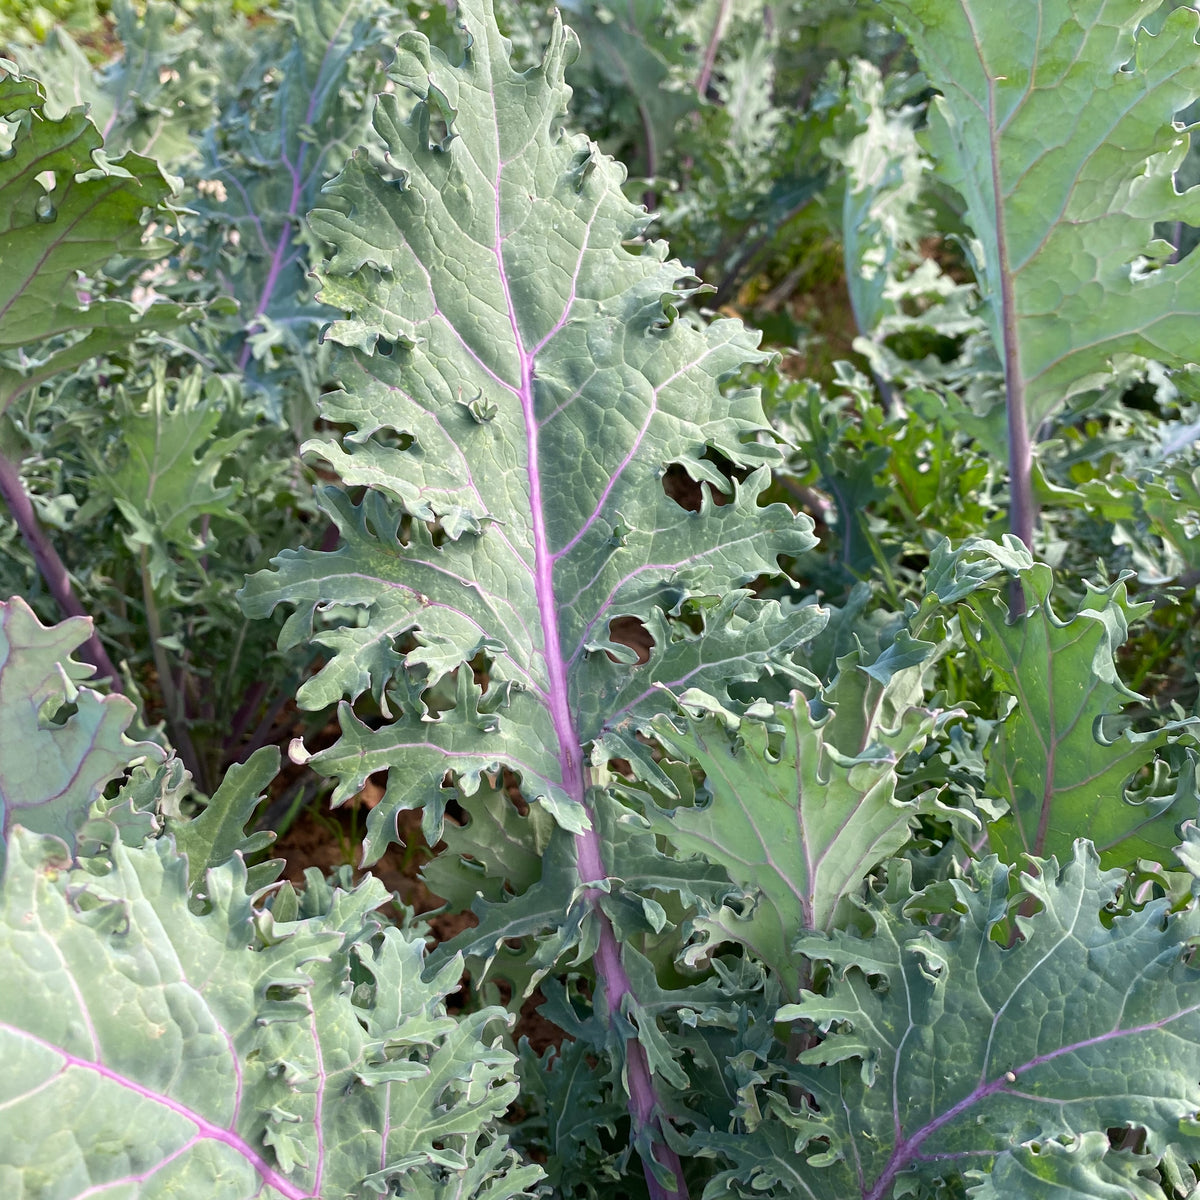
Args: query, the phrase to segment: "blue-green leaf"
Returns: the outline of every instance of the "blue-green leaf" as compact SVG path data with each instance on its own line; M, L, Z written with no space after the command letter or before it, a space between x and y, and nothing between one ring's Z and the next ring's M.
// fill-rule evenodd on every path
M334 802L350 797L371 771L390 769L387 793L368 821L367 862L382 854L399 809L427 804L426 835L435 839L441 826L439 783L449 770L468 794L503 764L520 773L523 791L573 830L586 829L586 751L614 719L640 723L665 706L653 685L690 679L749 679L772 671L799 678L789 659L797 644L775 605L746 596L714 604L813 544L810 520L760 500L780 459L756 392L739 388L733 376L757 355L754 337L733 320L702 327L678 314L696 284L660 243L640 241L647 216L623 198L623 169L561 124L568 96L562 73L575 54L575 38L556 23L542 63L520 75L485 3L461 5L465 44L458 66L418 35L402 36L391 75L402 90L381 96L374 121L387 163L360 152L325 192L329 206L311 215L312 228L333 251L321 277L321 298L349 314L328 335L345 347L337 369L343 388L323 405L327 420L348 430L340 444L311 443L348 485L369 488L359 503L334 490L322 501L343 535L336 552L285 552L243 591L247 610L263 616L281 602L296 606L283 631L285 645L313 637L330 649L327 665L301 698L308 703L371 692L379 713L344 706L342 742L312 758L314 767L339 779ZM617 617L643 622L654 641L645 663L613 636ZM662 476L675 463L695 482L696 509L667 495ZM363 619L314 630L314 621L329 602L360 608ZM708 636L699 638L689 621L694 604ZM723 459L743 482L717 469Z
M193 912L186 862L164 837L141 848L113 847L112 870L104 876L66 868L61 843L17 831L0 894L0 955L7 985L0 992L0 1048L5 1064L0 1149L0 1183L6 1195L65 1200L88 1191L281 1200L332 1200L400 1188L406 1196L498 1200L527 1195L541 1169L517 1164L495 1125L516 1094L512 1055L497 1045L498 1009L447 1017L443 997L457 986L462 966L453 960L437 975L424 972L424 940L381 925L371 912L388 898L382 885L371 879L352 892L330 892L327 910L285 923L253 910L240 857L208 872L205 913Z

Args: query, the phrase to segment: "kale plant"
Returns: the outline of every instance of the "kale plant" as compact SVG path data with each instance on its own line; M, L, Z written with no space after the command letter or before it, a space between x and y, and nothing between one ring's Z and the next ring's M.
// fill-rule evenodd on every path
M193 530L261 520L222 466L247 444L273 386L318 364L331 381L304 453L328 535L282 550L238 592L247 619L275 618L281 648L309 659L295 702L316 715L337 704L337 733L294 722L288 769L328 780L335 808L375 788L359 865L364 873L419 824L432 848L424 882L466 921L428 945L429 925L351 868L287 882L254 818L280 767L277 748L251 745L198 806L185 770L186 705L157 734L72 655L93 632L89 616L44 623L20 596L0 605L0 1048L5 1060L0 1180L7 1196L282 1197L806 1197L1188 1197L1200 1181L1200 847L1195 714L1133 691L1123 669L1161 664L1131 630L1171 603L1194 623L1194 598L1117 571L1081 582L1040 560L1105 513L1138 519L1122 489L1080 476L1075 493L1036 474L1033 445L1052 419L1123 437L1131 378L1159 378L1158 396L1122 449L1157 489L1158 534L1191 519L1185 414L1160 399L1187 387L1194 260L1153 242L1154 221L1187 220L1195 197L1168 186L1188 147L1173 118L1196 98L1196 11L1180 7L1150 32L1137 5L1045 0L1040 34L1013 44L1011 21L966 0L890 0L940 97L926 120L913 82L858 65L823 153L844 176L839 201L866 373L839 366L840 397L783 375L741 321L704 314L702 282L658 240L619 163L571 128L568 74L580 45L558 18L528 19L515 53L489 0L467 0L400 35L369 133L329 182L299 104L344 132L339 99L369 78L376 8L345 36L318 0L297 0L287 68L268 77L261 132L244 88L207 141L216 169L242 185L228 228L260 227L262 254L229 251L214 193L175 262L231 264L240 325L180 331L195 310L167 300L157 313L199 366L93 351L149 376L146 406L97 388L136 455L94 473L132 530L149 590L226 545ZM118 294L131 269L94 258L112 294L90 307L63 273L30 276L67 314L14 294L47 348L22 359L23 324L0 325L14 387L39 396L57 352L80 383L90 329L109 313L148 319ZM937 159L961 195L974 277L922 266L926 166ZM718 51L729 5L687 9L712 40L646 48L686 75L701 45L728 120L766 93ZM101 181L121 196L120 245L144 262L148 213L167 181L131 150L152 186L131 201L131 174L92 152L95 171L72 158L67 193ZM1084 116L1039 158L1042 91L1066 78ZM889 340L921 330L964 339L962 361L921 370ZM15 133L43 127L44 94L12 70L0 84ZM1035 529L1028 500L1035 482L1080 518ZM983 460L1010 435L1014 534L1000 532L1004 462ZM42 198L24 178L20 190L33 246ZM1139 116L1135 139L1109 110L1126 96ZM1169 472L1145 448L1157 435L1176 447ZM178 653L213 657L191 624ZM75 109L63 117L94 147L97 130ZM1092 180L1096 227L1074 208ZM328 312L322 350L302 338ZM1072 321L1059 329L1052 276Z

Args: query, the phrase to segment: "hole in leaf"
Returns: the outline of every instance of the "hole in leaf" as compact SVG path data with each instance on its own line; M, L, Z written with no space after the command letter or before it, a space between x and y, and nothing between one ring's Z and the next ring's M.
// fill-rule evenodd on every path
M446 820L461 827L467 827L470 823L470 817L460 804L457 791L453 786L453 777L449 775L443 781L443 786L449 790L450 794L445 801L445 816Z
M521 790L521 775L506 767L501 770L501 782L506 795L521 816L526 816L529 811L529 804Z
M673 623L677 623L696 635L703 635L705 624L705 606L693 598L687 602L679 613L671 618Z
M1147 1133L1146 1129L1140 1126L1112 1127L1106 1130L1112 1150L1130 1152L1140 1154L1145 1152Z
M634 779L634 774L632 765L628 759L615 757L608 759L607 766L610 771L627 779ZM643 734L636 734L639 740L646 741Z
M382 770L371 774L358 792L349 801L350 806L360 806L370 809L376 808L386 793L389 770Z
M376 353L385 357L391 357L395 348L395 343L379 335L376 342Z
M738 467L720 451L712 447L707 447L700 460L710 465L726 482L725 487L719 487L709 481L698 481L692 478L685 466L680 463L669 464L662 478L665 493L683 508L694 512L700 510L703 490L706 486L712 502L719 506L727 505L732 498L734 481L743 482L750 472L749 468Z
M469 976L464 972L457 989L446 996L445 1003L447 1014L456 1015L463 1011L469 1002L470 994L470 983Z
M39 717L38 724L41 729L65 726L71 718L77 714L78 708L75 701L63 701L56 704L52 701L46 704L38 715Z
M648 661L654 644L653 638L641 620L632 616L621 616L611 620L609 624L609 636L612 641L632 649L637 656L637 664L641 665ZM610 659L614 662L618 661L611 652L607 652Z
M703 460L713 465L729 481L744 482L750 473L750 468L737 466L720 451L710 446L704 451ZM728 497L722 497L718 496L715 501L719 504L728 502Z
M673 462L663 474L662 483L666 495L686 510L696 512L701 509L701 484L691 479L682 465Z
M419 109L419 127L424 134L428 150L445 152L454 138L453 122L456 115L446 98L431 86Z
M285 1002L299 998L303 992L303 988L276 983L268 986L265 992L265 999L274 1002Z
M550 1047L560 1050L567 1037L563 1031L539 1011L547 999L539 988L525 999L521 1007L516 1026L513 1032L514 1039L526 1038L533 1049L540 1054Z

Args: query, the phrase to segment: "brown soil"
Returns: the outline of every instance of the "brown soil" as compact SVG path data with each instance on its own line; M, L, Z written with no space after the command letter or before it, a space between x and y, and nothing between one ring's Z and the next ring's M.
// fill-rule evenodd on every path
M296 884L303 884L305 868L316 867L325 873L348 864L358 873L366 811L382 799L382 787L372 780L351 803L333 811L317 802L303 810L287 831L271 846L270 856L285 859L282 877ZM398 825L400 837L369 870L405 904L419 914L434 914L426 918L434 943L447 942L464 929L476 926L477 919L471 912L437 912L444 902L429 890L419 876L420 866L434 856L421 833L421 812L411 811L400 814ZM527 1039L538 1054L563 1042L564 1032L537 1011L545 998L539 989L523 1002L513 1032L514 1040ZM470 978L464 974L462 990L447 999L452 1012L469 1001ZM506 1004L509 998L504 985L500 985Z
M283 877L294 883L302 883L305 869L314 865L324 873L348 864L359 874L366 810L374 807L382 797L383 787L370 779L358 797L336 810L319 801L306 808L271 848L271 856L285 859ZM443 900L431 893L419 876L420 866L434 856L421 833L421 812L411 811L401 813L397 822L401 841L390 846L381 859L368 870L417 914L429 913L443 907ZM436 941L447 941L463 929L477 924L471 913L442 913L428 919Z

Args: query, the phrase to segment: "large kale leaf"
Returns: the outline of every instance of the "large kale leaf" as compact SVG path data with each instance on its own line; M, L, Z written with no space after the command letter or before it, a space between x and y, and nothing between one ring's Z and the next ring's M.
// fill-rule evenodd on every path
M324 400L325 419L347 430L339 445L310 442L349 487L367 486L362 500L331 488L321 501L342 534L335 552L286 551L244 589L247 611L263 616L281 602L296 607L283 632L285 645L313 637L328 648L328 664L300 695L314 706L344 694L341 741L311 761L339 781L334 800L345 801L374 770L390 769L387 794L368 822L367 862L381 855L400 809L426 805L426 833L436 839L442 820L441 782L449 770L468 794L503 764L520 774L523 791L576 831L586 829L586 748L619 722L641 722L665 706L655 684L702 686L723 696L730 681L774 671L795 675L776 605L740 594L735 612L708 606L813 544L809 519L760 501L779 456L756 392L739 388L732 377L756 356L754 336L733 320L701 326L679 314L696 283L660 244L639 239L648 217L621 194L624 169L561 125L569 95L562 74L575 53L575 37L556 24L542 63L522 74L513 69L487 4L463 5L464 55L457 67L419 35L402 36L391 76L402 88L379 98L374 130L387 148L384 165L360 151L325 192L331 206L311 214L312 228L333 250L321 276L321 299L349 314L328 333L346 348L337 365L343 389ZM654 641L645 662L613 635L618 617L642 621ZM696 509L668 496L662 480L673 463L693 482ZM768 625L783 648L748 662L744 651ZM356 620L314 621L331 603L360 610ZM375 704L352 707L369 690Z
M770 1116L747 1110L754 1133L709 1136L706 1147L722 1149L734 1162L706 1194L721 1195L720 1182L754 1193L776 1184L778 1194L835 1200L933 1194L939 1180L990 1174L979 1196L1020 1196L1024 1200L1069 1196L1164 1196L1157 1174L1164 1159L1195 1159L1195 1117L1200 1099L1200 975L1191 960L1200 918L1194 901L1174 914L1165 898L1115 917L1107 911L1126 874L1101 870L1094 848L1080 840L1065 865L1045 858L1012 889L1009 868L992 857L976 865L973 881L957 880L914 897L910 872L900 861L891 866L887 888L862 904L870 933L804 934L797 949L830 967L833 979L825 995L810 994L778 1011L780 1019L810 1022L826 1036L800 1055L801 1066L790 1072L790 1092L756 1088L755 1100ZM1109 1131L1125 1131L1138 1152L1110 1144ZM1029 899L1037 903L1034 915L1012 917L1013 907ZM1006 946L1014 919L1022 936Z
M458 985L459 963L426 975L423 938L381 925L371 912L388 898L376 879L348 893L326 888L322 910L278 920L257 909L246 889L246 869L239 855L207 873L204 911L197 911L188 885L188 863L165 837L131 849L116 843L107 875L69 865L60 842L18 829L13 835L0 901L0 953L7 983L0 998L0 1044L6 1064L0 1143L0 1183L6 1195L39 1195L55 1199L118 1189L146 1198L185 1194L236 1200L252 1195L288 1200L348 1198L400 1186L407 1196L522 1196L542 1172L535 1166L518 1166L493 1126L516 1094L512 1055L497 1045L495 1008L456 1019L445 1014L444 996Z

